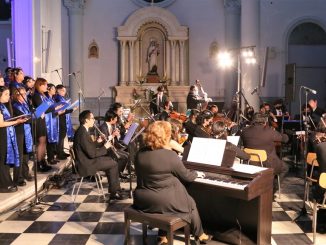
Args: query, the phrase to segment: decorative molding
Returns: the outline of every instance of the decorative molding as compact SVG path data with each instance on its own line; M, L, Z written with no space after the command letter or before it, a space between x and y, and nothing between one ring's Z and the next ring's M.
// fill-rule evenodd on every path
M224 0L224 6L227 11L239 11L240 13L241 7L241 0Z
M85 7L86 0L64 0L63 2L65 7L68 8L70 14L71 13L78 13L82 14Z
M148 7L142 8L134 12L126 21L123 26L118 27L118 40L126 39L129 40L134 37L136 37L139 30L143 25L150 23L158 23L162 25L167 31L170 40L182 40L180 39L187 40L188 38L188 28L184 26L181 26L179 22L175 16L169 11L158 7L152 6Z
M155 4L155 0L154 1L153 5L155 6L162 7L167 7L176 1L174 0L163 0L157 1ZM139 0L130 0L133 2L137 5L141 7L151 6L151 1Z

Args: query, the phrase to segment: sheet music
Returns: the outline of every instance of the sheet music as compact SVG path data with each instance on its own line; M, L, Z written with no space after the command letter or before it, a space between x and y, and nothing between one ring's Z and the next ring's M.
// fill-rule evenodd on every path
M232 168L233 170L244 173L253 174L258 173L268 168L256 166L252 165L236 163L235 162Z
M227 142L229 142L237 146L239 142L240 136L227 136Z
M8 120L4 120L7 122L14 121L20 118L30 118L31 116L31 114L22 114L24 115L20 115L15 117L9 118Z
M79 100L75 100L77 101L74 101L71 105L66 108L66 110L73 109L75 107L79 107L80 103L79 104Z
M215 139L211 138L200 138L194 137L191 146L187 160L187 161L199 163L208 164L216 166L221 166L222 161L224 153L226 142L226 140Z
M128 145L131 140L131 139L139 125L138 123L132 123L128 130L126 135L125 136L123 140L123 143L126 145Z

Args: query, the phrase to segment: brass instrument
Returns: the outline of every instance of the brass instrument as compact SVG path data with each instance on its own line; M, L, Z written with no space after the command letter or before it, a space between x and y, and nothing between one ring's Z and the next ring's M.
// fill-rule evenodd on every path
M111 150L113 154L115 159L119 159L122 157L119 154L117 149L115 148L113 143L111 139L110 141L105 134L101 131L95 123L94 122L94 127L98 132L101 138L103 138L105 142L107 142L111 141L111 147L108 149L112 149Z

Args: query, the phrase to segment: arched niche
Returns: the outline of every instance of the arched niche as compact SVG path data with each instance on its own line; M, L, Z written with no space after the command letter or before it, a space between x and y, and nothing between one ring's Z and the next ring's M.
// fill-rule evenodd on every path
M119 85L129 85L146 78L150 69L147 59L151 40L155 40L158 44L159 48L159 54L157 57L157 71L159 79L169 80L172 85L184 85L188 84L188 28L181 25L175 16L167 10L159 7L151 6L137 10L129 16L123 26L118 27L118 36L117 38L120 42L120 70Z

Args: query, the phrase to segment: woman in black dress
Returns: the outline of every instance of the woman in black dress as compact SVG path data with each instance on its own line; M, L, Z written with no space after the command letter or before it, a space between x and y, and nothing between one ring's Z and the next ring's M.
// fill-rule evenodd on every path
M182 162L174 151L172 151L169 145L171 137L171 126L169 122L163 121L156 121L149 126L145 139L147 147L139 151L136 157L135 167L137 178L137 185L134 197L134 206L135 208L148 213L158 213L178 216L190 224L191 230L194 236L203 243L211 238L204 233L199 215L196 205L193 199L188 193L182 182L192 182L199 176L203 176L203 173L189 170L185 168ZM161 239L161 243L167 243L167 239L164 235Z
M21 163L19 167L14 169L14 181L17 185L21 186L26 185L25 179L29 181L33 180L32 176L29 173L29 169L28 165L29 155L32 153L33 143L31 120L27 120L24 124L20 124L15 126L17 140L18 144L20 161ZM13 115L16 116L31 114L30 107L27 100L26 89L21 87L14 90L13 95L13 101L12 105L13 111Z
M11 178L10 173L10 167L14 166L18 167L20 164L19 154L16 135L14 125L20 124L25 122L27 120L21 118L13 121L9 121L12 114L8 108L8 104L10 96L9 89L3 86L0 86L0 193L13 192L17 191L17 186L15 186Z
M38 169L39 171L44 172L48 171L52 169L52 167L48 165L47 164L45 160L46 151L47 137L47 130L46 126L45 115L42 115L41 117L36 120L36 129L37 149L36 147L37 155L37 163ZM45 94L47 91L47 85L48 83L46 79L42 78L37 78L35 82L35 91L32 97L33 106L36 108L39 106L44 102L46 102L52 104L48 99ZM50 106L45 113L45 114L54 112L54 111L59 109L63 106L56 107Z

